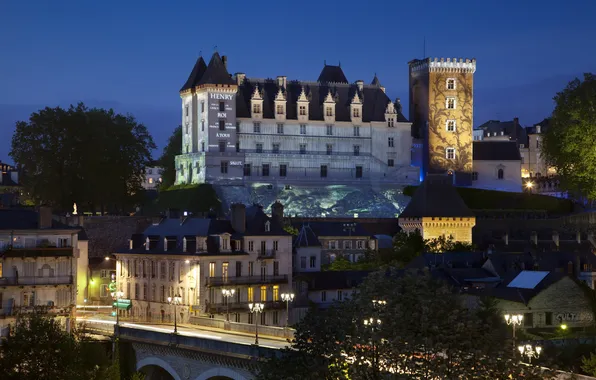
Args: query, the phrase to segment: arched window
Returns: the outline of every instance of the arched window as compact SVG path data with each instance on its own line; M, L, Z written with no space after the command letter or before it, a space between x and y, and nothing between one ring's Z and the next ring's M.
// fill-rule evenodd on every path
M497 176L499 180L502 180L504 177L504 170L501 168L499 168L498 171Z

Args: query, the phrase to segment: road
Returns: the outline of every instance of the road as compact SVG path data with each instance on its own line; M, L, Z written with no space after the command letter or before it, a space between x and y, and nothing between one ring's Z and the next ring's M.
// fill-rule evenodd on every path
M192 325L178 325L178 333L179 335L224 341L239 344L253 345L255 341L254 335L250 334L236 333L232 333L218 329ZM169 325L159 324L141 323L121 322L119 326L130 328L168 333L173 333L174 327ZM84 323L91 327L105 328L106 331L112 331L111 327L117 323L113 320L95 317L85 317L77 316L77 323ZM259 345L263 347L275 349L281 349L290 345L286 340L259 336Z

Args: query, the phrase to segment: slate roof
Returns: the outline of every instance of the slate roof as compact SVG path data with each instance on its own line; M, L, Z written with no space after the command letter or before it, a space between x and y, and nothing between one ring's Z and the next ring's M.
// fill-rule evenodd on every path
M463 268L480 268L487 258L487 255L483 252L446 252L441 254L427 253L418 256L406 265L406 269L418 269L438 267Z
M228 72L218 52L215 52L212 57L204 73L198 82L198 85L207 84L222 84L233 85L237 83L231 76Z
M502 131L504 136L508 136L522 142L525 140L526 136L525 130L517 121L517 127L514 131L516 124L515 120L508 121L490 120L475 128L484 131L484 136L488 138L487 133L491 133L491 137L495 136L495 132L499 137Z
M429 174L422 183L416 190L411 200L399 217L400 218L435 217L473 217L474 215L461 198L452 184L450 177L443 175L435 175Z
M304 224L297 224L293 227L300 229L304 225L309 227L317 237L324 237L335 236L339 237L360 236L372 236L360 223L349 223L337 221L314 221L312 222L304 222ZM354 224L354 226L350 225Z
M371 272L369 271L326 271L322 272L318 272L302 273L296 276L296 279L307 282L309 291L344 289L351 289L356 287L361 284L364 280Z
M380 80L378 78L376 74L375 74L373 79L371 83L371 85L377 86L381 86Z
M294 238L293 244L294 248L307 247L321 247L321 244L312 228L308 224L304 224L299 230L299 234Z
M474 141L473 146L473 160L496 161L520 161L521 159L519 149L516 142L512 141L488 141Z
M589 271L596 271L596 256L591 253L551 252L540 252L538 253L497 253L489 255L484 267L487 268L492 267L496 274L504 278L524 270L552 271L562 273L569 273L569 263L571 263L572 272L576 272L578 265L580 273L585 268Z
M343 71L340 66L336 66L330 65L325 64L323 69L321 72L317 81L323 83L345 83L345 84L349 83Z
M253 205L246 208L246 231L243 235L256 236L286 236L290 234L284 230L282 224L274 218L270 217L265 214L261 205ZM266 222L270 222L270 230L266 232Z
M536 132L536 127L539 125L541 128L541 133L545 133L550 127L551 122L551 118L545 118L540 122L535 124L530 127L527 127L526 130L527 134L535 134Z
M29 209L0 209L0 230L32 230L39 229L39 217L37 211ZM69 230L78 230L80 227L71 227L54 220L52 222L52 229Z
M186 82L179 91L181 92L196 87L199 83L199 82L206 70L207 66L202 56L197 59L197 61L193 69ZM152 163L148 166L154 166Z

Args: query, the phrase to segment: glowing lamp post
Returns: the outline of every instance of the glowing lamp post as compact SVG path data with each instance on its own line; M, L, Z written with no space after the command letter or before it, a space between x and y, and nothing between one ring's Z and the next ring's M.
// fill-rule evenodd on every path
M532 358L537 358L540 356L542 349L540 346L535 346L535 347L529 344L525 345L519 345L518 349L523 358L523 356L529 357L528 358L529 363L531 363Z
M226 306L226 321L229 322L229 299L234 296L235 292L235 289L222 289L222 294L225 300Z
M519 314L509 315L511 314L505 314L504 317L507 324L512 326L512 331L513 349L515 353L516 326L521 326L523 319L523 315Z
M382 323L380 319L376 319L371 317L372 318L366 319L363 322L365 327L371 329L374 338L371 339L373 355L373 369L375 374L374 378L377 379L379 378L378 373L378 352L376 343L374 337L376 331L378 331Z
M286 329L288 327L289 315L289 303L292 302L295 296L293 293L283 293L281 296L283 301L286 302L287 309L286 312L286 321L285 325Z
M258 314L262 313L264 310L264 306L266 306L262 303L249 303L249 307L250 313L252 313L255 317L255 345L258 345Z
M112 298L116 299L116 326L119 326L119 308L120 300L123 296L125 294L121 291L113 291L115 292L111 292L111 294Z
M182 299L179 295L175 295L174 297L168 297L167 299L169 304L173 304L174 306L174 334L177 334L177 323L176 306L181 303Z

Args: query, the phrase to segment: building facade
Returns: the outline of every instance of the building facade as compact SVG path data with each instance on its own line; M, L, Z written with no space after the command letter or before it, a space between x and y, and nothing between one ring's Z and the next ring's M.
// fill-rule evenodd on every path
M340 66L325 65L317 81L293 81L279 75L275 80L251 78L240 72L231 77L227 70L227 59L215 52L208 65L200 57L180 93L182 100L183 139L182 154L176 158L177 183L204 183L243 184L248 182L303 183L356 183L372 179L383 180L400 184L415 183L418 178L416 168L411 167L410 157L411 143L410 124L401 112L399 99L392 103L376 76L369 86L362 81L348 82Z
M84 237L79 238L80 229L60 224L52 220L52 214L50 208L42 207L39 212L19 209L0 210L0 313L6 317L14 316L17 312L26 312L38 306L47 306L52 313L70 315L72 308L77 304L83 304L87 291L87 274L88 246Z
M162 182L162 176L163 168L155 166L146 167L143 174L143 178L142 187L146 190L156 190Z
M484 189L513 192L522 192L521 162L520 151L515 141L503 140L493 140L485 138L483 141L477 141L473 143L474 170L472 174L473 187Z
M467 186L471 185L473 161L473 78L476 68L476 59L433 59L427 58L422 60L417 59L409 62L410 118L413 124L412 130L414 136L422 142L422 175L448 173L454 177L454 183Z
M125 316L140 320L173 321L174 306L168 303L168 297L180 296L181 302L176 307L178 321L187 322L191 316L209 316L223 319L229 310L231 322L253 323L253 316L249 311L248 303L261 302L265 304L265 312L260 315L262 324L282 326L285 322L285 306L281 299L281 294L290 291L292 278L292 249L291 236L284 231L277 217L268 217L259 206L246 207L237 203L231 211L231 220L204 219L188 217L163 219L148 228L143 234L133 236L128 249L117 252L116 278L118 289L124 293L123 298L131 300L130 311L120 311ZM225 299L223 289L234 290L233 297Z

